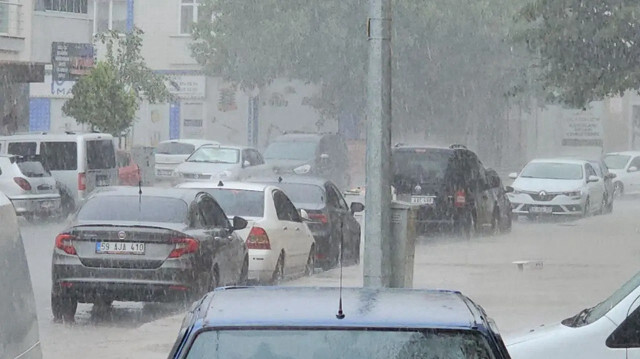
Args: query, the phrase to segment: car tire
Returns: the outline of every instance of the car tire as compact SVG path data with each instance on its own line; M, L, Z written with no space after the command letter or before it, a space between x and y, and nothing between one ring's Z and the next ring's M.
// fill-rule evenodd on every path
M272 277L272 281L271 282L276 285L280 283L284 280L284 274L285 258L285 254L286 253L282 252L281 253L276 264Z
M315 270L315 259L316 255L315 252L315 248L312 244L312 246L310 250L307 262L305 268L305 276L310 276L314 274Z
M624 187L623 183L618 181L614 183L614 197L622 197L624 194Z
M52 291L51 296L51 304L54 321L60 322L74 322L75 313L76 313L78 303L76 298L69 294L56 291Z

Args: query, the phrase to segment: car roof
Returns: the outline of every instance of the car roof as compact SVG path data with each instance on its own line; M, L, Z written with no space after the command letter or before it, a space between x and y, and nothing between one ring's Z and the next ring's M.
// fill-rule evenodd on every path
M580 159L564 158L545 158L543 159L535 159L530 161L530 163L552 163L573 164L578 164L582 165L590 161Z
M78 138L97 139L113 139L112 135L104 133L63 133L59 134L37 133L32 133L28 134L24 134L5 136L0 136L0 140L7 141L43 141L47 140L52 141L77 140Z
M251 191L263 191L272 185L264 183L245 182L218 181L212 182L186 182L181 184L177 186L177 188L192 189L229 189ZM222 186L219 186L220 182L222 182Z
M250 149L254 149L253 147L238 145L232 145L214 144L207 144L200 146L200 148L205 147L212 147L230 149L235 149L239 150Z
M636 156L640 156L640 151L623 151L621 152L616 152L608 153L604 156L609 155L623 155Z
M248 287L246 288L222 288L210 293L201 304L203 327L242 327L246 326L271 327L295 326L314 327L380 327L470 329L483 322L480 310L467 298L459 292L442 290L377 289L363 288L344 288L342 292L344 319L337 319L339 288L285 287Z
M200 191L193 189L170 188L148 187L142 187L142 197L161 197L181 199L187 202L191 202ZM139 192L140 188L135 186L111 186L109 187L103 187L92 192L91 197L118 196L139 196Z
M322 187L328 182L332 182L324 178L318 177L301 175L287 174L275 174L272 176L268 176L250 177L244 180L249 182L256 183L274 184L276 185L280 183L303 184L314 185Z
M199 146L207 144L220 144L218 143L220 142L211 140L195 139L175 139L173 140L169 140L160 142L159 144L172 143L180 143L189 144L197 146Z

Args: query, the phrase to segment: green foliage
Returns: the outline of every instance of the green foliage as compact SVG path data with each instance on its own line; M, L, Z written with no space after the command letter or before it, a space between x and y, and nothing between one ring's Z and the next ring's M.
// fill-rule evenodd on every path
M63 112L68 116L74 117L78 123L89 124L92 128L118 136L123 135L132 126L140 101L146 98L150 103L165 102L171 100L171 95L165 84L165 77L153 72L145 63L141 53L143 32L137 28L126 34L112 31L97 35L96 38L106 49L104 60L98 63L90 74L80 79L72 88L73 98L67 101L63 107Z
M461 136L463 141L468 126L482 119L487 132L511 100L505 95L522 81L526 61L518 57L513 45L507 41L513 18L524 0L394 0L393 37L393 104L395 133L425 132L432 135ZM346 112L363 117L366 101L366 74L368 59L366 23L368 13L368 0L206 0L201 8L205 14L195 27L192 49L196 60L203 65L209 74L221 76L246 88L266 85L276 78L294 78L322 85L322 97L313 103L325 114L331 117ZM210 21L210 14L215 14L214 21Z
M624 0L608 0L594 1L572 0L536 0L524 7L519 14L520 26L524 28L515 39L527 45L529 50L540 58L540 79L551 100L558 100L575 107L582 107L591 101L622 94L627 90L640 88L640 32L638 31L640 11L640 3Z

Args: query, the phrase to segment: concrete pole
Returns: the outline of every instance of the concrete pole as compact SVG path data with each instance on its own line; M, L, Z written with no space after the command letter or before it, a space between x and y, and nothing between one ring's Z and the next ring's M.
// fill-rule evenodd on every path
M367 138L366 162L366 196L364 258L364 286L377 288L390 286L391 260L390 252L391 234L390 226L391 218L391 165L391 54L391 0L370 0L370 15L367 26L369 45L368 89Z

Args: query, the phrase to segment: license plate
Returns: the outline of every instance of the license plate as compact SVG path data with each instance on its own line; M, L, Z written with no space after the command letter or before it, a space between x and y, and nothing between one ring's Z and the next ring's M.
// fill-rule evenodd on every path
M543 213L548 214L552 213L553 209L552 207L530 207L529 210L530 213Z
M96 253L101 254L126 254L143 255L145 252L145 243L131 242L96 242Z
M106 178L97 178L96 181L96 186L99 187L105 187L110 185L109 180Z
M434 197L424 196L412 196L411 199L411 203L414 204L433 204L434 202Z
M55 205L53 204L55 203L50 201L46 201L41 203L41 207L44 209L52 209Z
M172 173L174 173L170 170L158 170L157 173L160 176L172 176Z

